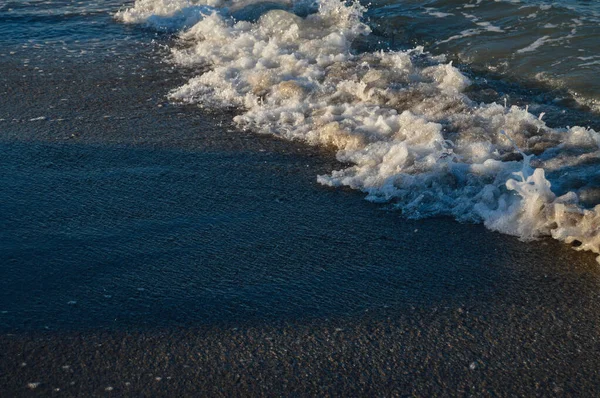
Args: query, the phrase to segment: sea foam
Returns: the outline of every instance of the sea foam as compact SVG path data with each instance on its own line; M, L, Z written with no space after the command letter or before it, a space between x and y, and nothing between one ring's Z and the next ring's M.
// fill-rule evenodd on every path
M240 113L234 120L241 128L336 149L338 160L352 165L317 178L320 183L332 186L347 186L366 192L368 200L391 203L407 217L451 216L460 221L483 222L488 228L528 240L548 236L600 254L600 200L582 201L584 195L593 198L600 184L588 183L581 177L575 185L570 176L600 162L600 134L584 127L550 128L538 117L519 107L473 102L465 93L471 82L460 70L429 55L421 48L405 51L357 52L352 45L370 35L370 29L362 20L364 8L357 3L341 3L336 0L323 0L319 2L261 3L261 15L252 15L258 4L247 1L228 1L138 0L133 7L116 15L125 22L142 23L161 29L178 29L178 44L172 49L171 60L176 65L201 67L205 71L170 93L170 99L209 107L236 107Z

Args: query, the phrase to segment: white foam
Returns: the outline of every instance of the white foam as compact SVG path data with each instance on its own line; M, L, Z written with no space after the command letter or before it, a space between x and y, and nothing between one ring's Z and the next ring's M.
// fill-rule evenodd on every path
M192 26L209 14L218 10L214 7L222 6L223 0L137 0L132 8L127 9L120 11L116 14L117 18L126 23L144 23L156 29L173 31Z
M473 36L476 36L486 32L495 33L502 33L505 31L503 29L492 24L486 21L482 21L476 16L471 14L463 13L463 17L464 16L479 27L461 31L459 35L454 35L444 40L438 42L437 45L449 42L455 40Z
M455 15L451 13L447 13L439 11L438 11L434 8L428 7L425 8L425 13L429 15L433 16L437 18L445 18L451 16Z
M550 38L550 36L544 36L540 38L539 38L533 42L533 43L528 46L521 49L517 50L517 53L522 53L535 51L536 50L547 42Z
M589 62L577 65L580 67L587 67L595 65L600 65L600 60L596 60L596 61Z
M171 61L178 65L202 67L205 71L170 93L171 99L211 107L237 107L241 112L234 120L240 127L335 149L339 160L352 166L318 177L318 182L333 186L348 186L366 192L369 200L391 202L407 217L417 218L438 215L450 215L461 221L482 222L491 229L529 239L547 235L566 242L581 242L579 248L600 253L600 204L592 209L582 208L576 190L557 197L551 188L566 186L569 178L556 172L583 159L600 159L600 135L594 131L580 127L552 130L538 117L521 108L472 102L463 92L470 84L469 79L451 64L438 63L420 48L409 51L357 53L352 51L352 42L371 31L361 20L363 9L358 3L346 6L335 0L322 0L316 13L303 18L283 10L267 11L256 22L236 21L222 10L207 14L193 26L181 32L182 45L172 50ZM533 51L550 37L544 36L521 51ZM479 29L494 31L490 24L473 19ZM558 176L551 182L547 177L546 170ZM136 2L133 10L138 9L149 0ZM178 10L168 10L174 16Z

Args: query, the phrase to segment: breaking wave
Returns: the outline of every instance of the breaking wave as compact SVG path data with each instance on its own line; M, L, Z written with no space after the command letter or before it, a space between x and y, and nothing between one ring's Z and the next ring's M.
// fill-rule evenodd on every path
M335 149L339 160L351 166L317 177L320 183L332 186L347 186L366 192L370 201L390 203L408 217L452 216L460 221L484 223L489 229L517 236L525 240L548 236L574 245L578 249L600 253L600 133L585 127L550 128L543 120L544 114L534 115L525 108L473 101L463 92L471 84L468 77L444 58L431 56L421 47L405 51L357 51L356 43L368 43L371 28L362 21L365 10L359 3L344 3L334 0L284 2L153 0L137 0L133 7L118 13L117 18L126 23L140 23L156 29L177 32L178 40L171 52L171 61L177 65L200 67L203 72L169 94L172 100L214 108L235 107L241 111L234 121L242 128Z

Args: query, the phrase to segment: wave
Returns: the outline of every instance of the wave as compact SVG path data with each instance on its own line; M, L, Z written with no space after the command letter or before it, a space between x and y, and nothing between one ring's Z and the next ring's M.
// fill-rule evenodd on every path
M572 244L578 249L600 253L600 140L597 131L582 127L550 128L543 120L543 114L535 115L522 108L494 103L477 103L464 94L470 79L453 65L427 53L420 47L405 51L356 51L356 43L368 43L371 28L362 21L365 8L357 3L342 3L336 0L313 2L260 3L245 1L138 0L132 8L119 12L116 17L126 23L143 23L154 28L178 32L178 44L172 48L171 61L177 65L201 67L203 72L169 94L172 100L214 108L236 107L241 112L233 119L240 127L288 139L335 148L338 160L351 166L317 177L320 183L332 186L347 186L366 192L368 200L390 203L407 217L451 216L463 222L482 222L490 229L529 240L547 236Z

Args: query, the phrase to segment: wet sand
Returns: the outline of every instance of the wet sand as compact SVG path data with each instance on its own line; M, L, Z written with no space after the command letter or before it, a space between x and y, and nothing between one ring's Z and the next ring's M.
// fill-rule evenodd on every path
M44 64L44 76L4 59L0 81L3 103L0 127L0 332L0 389L4 396L55 395L69 396L124 395L140 396L357 395L524 395L597 395L600 384L598 356L600 272L592 254L577 252L551 239L528 243L487 231L480 225L462 225L448 219L404 220L399 213L365 201L359 192L332 189L316 184L316 176L339 166L330 152L230 128L231 115L207 113L199 109L167 105L163 95L182 78L165 74L169 67L151 72L156 60L133 54L139 69L108 68L105 60Z
M472 395L495 396L594 396L598 385L597 342L587 338L596 333L596 326L584 321L582 325L566 325L559 315L541 314L539 323L527 308L506 308L504 314L456 309L417 308L391 312L388 318L377 315L312 321L275 326L270 325L155 330L150 332L123 332L50 334L43 336L3 336L2 383L11 396L42 395L75 396L127 395L138 396L399 396Z

